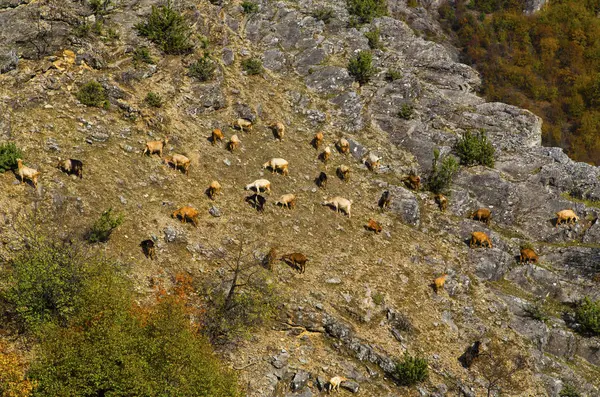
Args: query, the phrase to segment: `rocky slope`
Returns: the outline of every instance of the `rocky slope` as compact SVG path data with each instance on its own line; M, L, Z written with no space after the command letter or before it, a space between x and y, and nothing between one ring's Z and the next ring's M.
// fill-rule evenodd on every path
M134 66L130 52L141 45L153 46L137 35L134 27L157 1L120 0L105 17L103 33L78 38L73 32L79 22L96 20L88 7L76 1L0 1L0 137L22 146L28 164L42 171L40 189L19 184L11 173L1 175L0 207L6 219L33 208L52 220L58 234L78 233L110 205L126 214L126 222L102 249L130 264L140 293L149 292L148 279L184 271L200 279L215 277L220 272L203 257L205 243L220 244L225 237L251 236L262 253L276 242L282 251L303 251L311 260L302 276L279 264L273 276L283 303L274 327L261 330L226 356L237 369L249 396L318 396L320 381L338 374L356 381L345 385L365 396L454 395L485 396L485 379L476 367L467 370L456 360L473 341L496 338L527 353L531 362L522 390L504 390L508 395L557 396L563 382L572 382L589 396L600 395L600 339L582 337L569 328L568 305L585 296L600 298L594 276L600 272L600 168L572 161L558 148L541 147L541 120L530 112L500 103L487 103L475 93L481 82L475 70L456 61L455 50L422 37L441 31L425 8L410 8L402 1L389 1L390 14L358 29L349 27L345 1L260 2L259 12L246 16L238 3L176 2L219 63L215 80L202 84L187 75L187 67L205 50L184 56L164 56L153 50L158 65ZM407 190L400 180L413 170L425 178L431 169L434 147L447 154L462 132L484 129L496 149L496 167L463 167L453 187L447 212L440 213L429 192ZM431 379L415 388L399 387L385 375L405 351L422 354L430 361ZM383 49L373 51L379 74L360 88L346 71L347 60L359 50L370 49L364 33L379 27ZM193 160L189 178L161 165L158 159L139 156L146 140L167 134L171 137L170 151L184 153ZM228 138L235 133L229 126L239 116L255 121L254 132L241 134L242 150L232 154L206 140L213 128L222 128ZM108 111L82 106L73 95L80 85L95 78L108 90L112 106ZM262 216L244 203L244 185L264 175L272 181L274 191ZM351 140L351 155L335 154L325 166L308 143L317 130L324 131L328 145L343 136ZM196 230L170 219L170 212L187 203L201 210L201 226ZM54 167L57 157L83 159L86 168L83 181L69 178ZM320 205L323 198L336 195L353 199L351 219ZM271 157L283 157L290 161L290 177L264 174L261 165ZM208 213L213 204L202 193L212 179L219 180L225 191L215 204L221 216ZM137 244L149 236L158 236L159 261L145 260ZM542 259L538 264L517 265L520 244L531 242ZM582 219L577 225L554 227L554 212L572 207ZM492 237L493 249L470 249L465 242L473 231L484 231ZM250 56L260 57L266 69L262 76L247 76L239 63ZM546 323L529 318L524 309L543 298L550 318ZM297 209L290 211L272 205L274 198L289 191L299 196ZM272 120L282 120L288 128L284 141L277 142L266 125ZM469 219L469 214L481 206L493 210L491 226ZM142 101L149 90L159 93L167 100L161 109L148 108ZM382 167L372 173L361 161L369 151L382 155ZM362 227L371 216L384 224L384 233L374 236ZM445 291L435 294L428 285L442 273L449 273ZM395 197L389 210L381 213L376 203L384 189ZM319 6L333 9L333 19L327 24L311 16ZM352 178L346 183L334 178L337 165L351 166ZM312 181L323 170L330 176L326 189L318 189ZM408 120L397 116L404 103L415 109ZM401 71L401 78L389 83L384 77L388 69ZM401 314L412 322L412 333L397 325ZM120 37L107 37L109 27Z

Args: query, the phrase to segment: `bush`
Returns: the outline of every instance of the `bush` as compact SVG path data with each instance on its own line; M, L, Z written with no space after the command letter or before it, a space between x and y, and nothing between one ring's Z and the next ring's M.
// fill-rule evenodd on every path
M494 166L494 153L495 151L492 145L487 139L486 135L483 131L473 135L468 131L459 139L454 148L460 159L461 164L468 166L481 164L485 166L492 167Z
M365 33L365 36L368 40L369 47L372 49L380 49L384 47L380 41L380 29L378 28L376 29Z
M429 190L436 194L441 193L448 195L450 194L448 192L452 184L453 179L459 170L459 165L456 159L450 155L445 156L440 163L440 154L438 149L434 149L434 157L432 167L432 171L428 183Z
M396 366L394 376L399 384L406 386L410 386L425 381L428 377L428 363L426 359L418 357L412 357L406 352L403 361L396 363Z
M216 67L214 62L213 62L208 54L206 54L196 62L189 66L189 75L203 82L211 80L213 78Z
M403 119L408 120L412 118L414 108L412 104L408 103L404 103L401 107L400 111L398 113L398 117L399 117Z
M316 19L322 21L326 24L330 22L334 15L333 16L333 11L331 8L327 8L321 7L323 8L319 8L313 12L312 16Z
M385 77L387 81L392 82L396 80L398 80L402 78L402 74L400 71L396 70L388 70Z
M242 61L241 65L244 71L249 75L257 75L262 73L263 69L262 62L260 59L256 58L249 58Z
M153 107L158 108L162 107L163 102L162 97L158 94L153 92L149 92L145 98L145 102L150 106Z
M123 219L122 215L112 215L112 208L107 209L101 216L93 225L88 233L87 240L91 243L101 242L105 242L109 240L110 236L114 229L115 229L123 223Z
M106 13L107 11L108 6L112 4L112 0L90 0L89 5L95 15L102 15Z
M245 0L241 5L245 14L249 14L256 13L259 11L259 7L258 4L250 1Z
M350 74L360 85L365 85L376 72L376 69L372 65L372 55L370 51L360 51L355 57L351 58L347 67Z
M107 108L110 106L106 92L102 85L96 81L90 81L82 86L79 90L76 96L79 101L85 105L90 106Z
M386 0L347 0L347 7L348 11L354 18L353 24L361 24L370 23L374 18L387 15L387 5Z
M133 61L136 66L140 63L153 64L155 64L155 60L151 57L149 49L146 47L139 47L134 50L133 55Z
M575 311L575 320L581 327L580 329L582 333L595 336L600 335L600 302L591 300L586 296L578 305Z
M569 384L565 384L561 390L559 394L559 397L581 397L581 395L574 386L573 386Z
M182 54L189 53L193 46L190 41L191 29L183 16L174 9L170 1L164 6L153 6L152 11L147 21L139 23L135 26L139 34L146 37L157 45L167 54Z
M22 158L22 153L20 149L16 147L15 143L6 143L0 145L0 173L3 173L7 171L17 169L17 159Z
M0 396L11 397L30 397L37 384L26 377L26 371L28 364L24 358L18 353L10 351L4 341L0 341Z

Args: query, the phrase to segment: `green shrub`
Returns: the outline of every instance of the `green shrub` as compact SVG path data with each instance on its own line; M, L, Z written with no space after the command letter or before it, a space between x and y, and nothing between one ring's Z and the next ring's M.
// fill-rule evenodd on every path
M245 0L241 5L245 14L249 14L256 13L259 11L259 7L258 4L250 1Z
M365 36L368 40L369 47L372 49L380 49L384 47L380 41L380 30L381 29L377 28L376 29L365 33Z
M456 143L454 148L460 160L461 164L468 166L475 165L482 165L490 167L494 167L494 148L483 131L473 135L469 130Z
M322 7L315 10L312 15L315 19L322 21L326 24L330 22L334 15L333 14L333 9L329 8Z
M182 54L189 53L193 46L190 40L191 32L189 25L181 14L174 9L170 1L164 6L153 6L152 11L146 22L140 22L135 26L139 34L146 37L157 45L167 54Z
M581 397L581 395L574 386L573 386L569 384L565 384L561 390L559 394L559 397Z
M448 195L450 194L448 192L452 184L453 179L459 170L459 164L453 156L449 155L445 156L440 162L440 154L438 149L435 148L432 169L428 183L429 190L436 194L441 193Z
M120 215L113 215L112 208L108 208L92 226L88 234L87 239L90 243L105 242L109 240L110 236L114 229L115 229L123 223L123 216L119 214Z
M195 78L203 82L211 80L213 78L216 68L215 64L212 60L208 54L204 54L204 56L190 66L188 71L190 76Z
M95 81L90 81L81 87L76 95L77 99L82 103L88 106L108 108L109 106L108 96L105 90L99 82Z
M400 111L398 113L398 117L407 120L411 119L413 114L414 108L412 104L408 103L404 103L401 107Z
M600 335L600 302L591 300L586 296L578 305L575 311L575 321L580 324L582 333L596 336Z
M244 71L249 75L257 75L262 73L263 69L262 62L260 59L256 58L249 58L242 61L241 65Z
M158 108L162 107L163 102L162 97L158 94L153 92L149 92L145 98L145 103L152 107Z
M106 14L107 10L107 8L111 5L112 1L113 0L89 0L89 5L95 15L102 15Z
M392 70L388 70L385 77L387 81L392 82L396 80L398 80L402 78L402 72L399 72L401 71L390 69Z
M527 316L537 321L544 322L548 321L550 317L548 315L546 310L541 302L536 302L528 305L524 309Z
M155 60L151 57L149 49L146 47L139 47L134 50L133 55L133 61L136 66L140 63L153 64L155 64Z
M412 357L406 352L403 361L397 363L396 366L394 376L399 384L409 386L425 381L428 377L428 363L426 359L418 357Z
M387 15L387 5L386 0L347 0L347 6L348 12L354 17L352 24L361 24L370 23L374 18Z
M75 26L74 31L75 35L80 38L84 38L89 36L92 29L92 27L89 23L85 22L80 22Z
M418 4L417 0L407 0L407 6L411 8L414 8L418 6Z
M347 67L350 75L361 85L365 85L376 72L376 70L372 64L372 55L370 51L360 51L355 57L351 58Z
M10 142L8 143L0 144L0 173L3 173L7 171L17 169L17 159L22 158L22 152L14 143Z

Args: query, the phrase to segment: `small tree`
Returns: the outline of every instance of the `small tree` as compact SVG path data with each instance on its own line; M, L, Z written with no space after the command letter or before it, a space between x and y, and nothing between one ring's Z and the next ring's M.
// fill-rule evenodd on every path
M372 49L382 49L383 47L382 43L380 41L380 30L381 29L377 28L373 30L366 33L365 32L365 36L368 40L369 47Z
M347 8L349 13L354 17L352 23L356 25L370 23L374 18L387 15L387 5L386 0L347 0Z
M152 11L146 22L140 22L135 26L139 34L146 37L157 45L167 54L182 54L189 53L193 46L190 40L191 32L189 25L183 16L173 8L171 1L168 1L166 5L162 6L153 6Z
M474 135L473 136L468 130L456 143L454 148L458 155L462 164L468 166L480 164L485 166L492 167L494 166L494 154L495 150L491 143L487 139L486 134L482 131Z
M87 240L91 243L101 242L105 242L109 240L110 236L114 229L115 229L123 223L123 216L119 214L117 215L113 215L112 208L108 208L93 225L88 233Z
M419 357L413 357L406 352L403 361L397 362L394 375L398 383L405 386L410 386L425 381L428 377L428 364L426 359Z
M256 58L252 57L254 58L249 58L242 61L241 65L244 71L249 75L257 75L262 73L263 69L262 62L260 59Z
M372 55L370 51L360 51L357 55L350 59L349 63L347 68L351 76L361 85L365 85L376 72L376 70L372 64Z
M259 8L258 4L251 1L245 0L247 1L242 2L241 6L245 14L251 14L259 12Z
M528 366L526 358L521 354L519 349L494 339L493 341L488 344L486 351L481 353L475 363L486 381L487 397L490 397L494 391L509 390L513 393L521 391L524 383L525 373Z
M148 105L149 106L153 107L158 108L162 107L163 102L162 98L159 94L152 92L148 92L147 96L145 97L145 101Z
M110 105L108 100L108 96L105 90L99 82L95 81L90 81L81 87L76 95L77 99L83 104L88 106L108 108Z
M459 170L459 164L453 156L449 155L445 156L440 160L440 153L438 149L434 149L434 157L431 172L428 183L429 190L437 194L443 193L447 195L454 178Z
M134 50L133 55L133 61L135 65L136 66L141 63L151 64L155 64L155 61L151 56L149 49L146 47L139 47Z
M410 120L411 119L413 115L414 107L411 103L403 103L400 110L398 113L398 117L399 117L406 120Z
M570 384L565 384L562 388L559 394L559 397L582 397L581 395L575 387Z
M580 329L582 333L596 336L600 335L600 301L592 301L589 297L585 297L578 305L575 311L575 320L581 327Z
M9 170L13 170L17 168L17 159L22 158L22 152L18 149L14 143L10 142L9 143L1 144L0 147L0 173L4 173L4 172Z
M209 81L213 78L216 68L215 64L210 57L208 53L205 53L202 58L190 65L189 70L189 75L203 82Z

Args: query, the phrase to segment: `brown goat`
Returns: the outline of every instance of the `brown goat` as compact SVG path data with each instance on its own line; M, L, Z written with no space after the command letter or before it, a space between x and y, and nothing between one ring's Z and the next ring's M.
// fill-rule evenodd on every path
M31 181L35 188L37 188L37 180L40 174L40 172L32 168L23 165L22 159L17 159L17 163L18 167L17 172L20 178L21 184L27 179Z
M374 231L376 235L377 234L380 234L383 229L380 223L371 218L370 218L365 226L366 229L370 231Z
M350 145L349 141L344 138L341 138L337 141L336 146L337 150L341 153L344 154L348 154L350 151Z
M350 172L351 172L350 168L345 165L342 165L337 168L336 173L340 179L344 181L348 181L350 177Z
M147 152L150 156L151 155L155 153L158 153L161 158L163 157L163 150L164 148L167 144L169 140L167 136L163 140L159 141L150 141L146 143L146 146L142 154L144 156Z
M272 247L267 254L263 260L263 266L269 270L269 271L273 271L273 266L277 258L277 249L274 247Z
M419 175L411 174L405 178L404 179L406 186L413 190L418 191L420 188L421 179Z
M490 238L483 232L472 232L471 237L469 245L472 249L474 245L484 247L486 244L489 248L493 248L492 243Z
M304 254L300 253L294 253L290 254L284 255L279 259L295 267L301 274L305 272L305 267L308 260Z
M177 210L172 213L171 217L180 219L183 224L189 221L193 223L195 227L198 227L198 218L199 212L192 207L188 206L184 206Z
M227 144L227 150L229 150L231 152L235 151L239 146L241 142L237 135L233 135L230 139L230 140Z
M448 275L449 274L445 274L441 276L434 279L434 285L435 291L437 294L439 290L444 288L445 282Z
M212 200L214 200L216 195L220 193L221 189L221 186L219 182L215 180L216 181L212 181L206 191L207 196Z
M290 194L283 194L275 204L289 209L294 209L296 205L296 197L295 195L290 193Z
M217 142L217 141L222 142L224 138L224 136L223 132L219 129L214 129L212 132L211 138L211 142L214 146Z
M533 249L527 248L521 248L519 262L522 263L531 263L529 262L537 263L539 259L538 255L537 255Z
M491 218L491 212L489 209L485 208L481 208L477 210L470 216L475 220L481 221L489 225Z
M148 239L146 240L145 240L140 243L140 247L142 248L144 255L152 260L156 259L155 246L154 240Z
M447 208L447 204L448 200L447 199L444 195L440 194L436 194L434 198L439 207L440 211L444 212Z
M311 144L314 148L318 150L323 141L324 137L323 133L321 132L317 132L313 138L311 142Z

